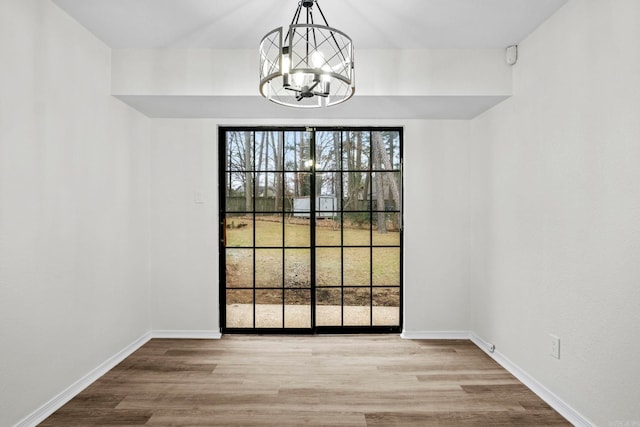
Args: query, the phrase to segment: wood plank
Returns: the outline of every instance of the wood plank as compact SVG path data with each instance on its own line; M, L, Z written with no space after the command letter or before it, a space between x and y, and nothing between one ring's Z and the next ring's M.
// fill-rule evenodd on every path
M546 412L542 413L529 413L525 414L509 412L477 412L468 411L464 412L403 413L377 413L365 414L367 427L384 427L405 426L428 427L454 427L465 426L520 427L563 426L571 425L558 414Z
M151 425L160 426L297 426L301 425L372 426L458 426L481 425L510 426L569 426L568 422L472 343L465 340L403 340L394 335L310 336L253 336L231 335L219 340L183 340L155 339L150 341L44 421L43 426Z

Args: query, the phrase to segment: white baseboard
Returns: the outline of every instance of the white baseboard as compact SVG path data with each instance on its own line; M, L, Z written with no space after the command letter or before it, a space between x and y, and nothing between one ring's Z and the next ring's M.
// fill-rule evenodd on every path
M220 339L222 335L219 331L207 330L154 330L145 334L68 387L41 407L17 423L14 427L32 427L43 421L87 387L138 349L152 338L191 339ZM403 331L401 335L402 339L469 339L504 368L513 375L571 423L578 427L592 427L591 423L557 396L499 352L490 352L488 343L472 332L468 331Z
M173 339L220 339L222 335L220 331L208 330L152 330L151 333L152 338Z
M193 331L183 330L155 330L146 333L135 341L104 362L87 374L68 387L41 407L17 423L14 427L30 427L35 426L40 423L94 382L146 343L153 338L194 339L220 339L222 335L219 331L197 330Z
M470 339L470 331L408 331L404 330L400 336L404 339L439 339L444 340L451 339L453 340L460 339L466 340Z
M490 344L472 332L470 336L471 341L503 367L554 409L576 427L592 427L593 424L540 383L498 351L490 352Z
M147 342L148 342L152 335L148 332L111 357L87 374L61 392L35 411L17 423L14 427L28 427L35 426L43 421L87 387L138 349Z

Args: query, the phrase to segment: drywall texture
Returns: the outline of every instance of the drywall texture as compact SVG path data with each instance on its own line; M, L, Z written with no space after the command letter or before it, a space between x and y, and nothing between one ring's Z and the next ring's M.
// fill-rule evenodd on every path
M209 121L195 120L173 120L159 121L153 120L151 134L151 197L149 222L152 230L150 242L150 279L153 289L151 304L154 330L219 331L218 288L218 226L217 203L217 127ZM195 192L202 194L202 203L195 203Z
M634 0L571 0L526 40L519 48L519 62L514 68L514 97L471 122L471 182L472 230L471 258L472 327L482 338L496 345L496 349L597 425L640 425L640 328L640 162L640 3ZM560 360L550 357L549 334L560 336Z
M217 330L219 326L218 292L217 125L246 125L247 121L187 120L152 120L151 212L150 279L153 286L153 330ZM423 121L378 121L374 125L405 126L404 160L405 268L405 331L456 331L469 329L468 282L468 245L469 227L468 204L468 121ZM345 126L372 125L367 121L279 121L259 120L251 121L251 125L326 125ZM195 192L202 193L203 203L195 203Z
M503 49L415 49L375 50L371 49L357 51L357 96L511 96L511 70L504 60ZM259 58L255 50L166 49L113 49L112 92L116 95L234 96L257 96L258 85L256 72L259 68Z
M35 0L2 0L0 6L0 202L0 426L13 425L125 347L150 329L147 274L148 144L149 120L110 96L110 51L105 46L50 2Z
M356 88L357 96L348 102L328 109L302 109L286 108L267 102L259 95L256 71L259 67L258 57L252 50L170 49L114 49L112 53L112 94L152 118L246 119L250 123L257 119L283 118L316 120L321 119L369 119L370 123L382 119L469 119L490 108L511 95L511 68L505 62L503 49L468 49L358 50Z
M405 125L404 176L404 269L404 331L408 333L456 331L469 331L470 327L468 288L469 284L469 174L468 153L469 121L411 121Z

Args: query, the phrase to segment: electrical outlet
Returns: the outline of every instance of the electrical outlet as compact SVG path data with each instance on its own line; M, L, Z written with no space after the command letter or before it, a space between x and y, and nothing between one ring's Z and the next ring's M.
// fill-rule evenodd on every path
M549 335L550 339L550 352L551 356L556 357L554 358L560 359L560 338L552 334Z

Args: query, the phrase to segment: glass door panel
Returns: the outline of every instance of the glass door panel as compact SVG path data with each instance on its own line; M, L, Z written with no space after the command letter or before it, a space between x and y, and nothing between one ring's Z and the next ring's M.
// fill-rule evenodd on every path
M273 328L275 329L283 327L283 293L282 289L271 289L267 290L255 290L255 328Z
M332 331L400 331L402 298L402 230L401 131L397 129L335 129L311 130L276 128L221 129L220 182L221 251L221 320L224 332Z
M344 290L343 306L344 314L344 326L369 326L371 323L371 290L369 287L363 288L352 288L346 287Z
M284 310L285 321L284 328L302 328L307 329L312 327L311 320L311 293L310 289L285 289L285 312Z
M343 290L340 286L331 288L319 287L316 288L316 326L321 327L341 327L343 323L342 318L343 299L342 294Z

